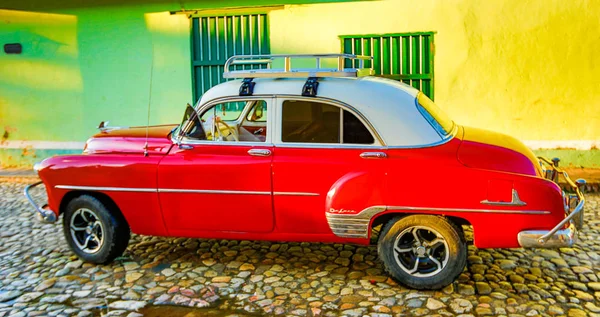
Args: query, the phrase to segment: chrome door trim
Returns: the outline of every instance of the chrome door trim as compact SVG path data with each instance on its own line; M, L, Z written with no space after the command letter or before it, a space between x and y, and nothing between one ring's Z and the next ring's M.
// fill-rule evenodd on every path
M271 195L271 191L248 191L226 190L210 190L188 189L171 189L159 188L158 191L160 193L183 193L206 194L224 194L247 195Z
M319 196L319 194L318 193L302 192L275 192L272 194L280 196Z
M62 185L55 185L54 187L58 189L84 190L97 191L112 191L135 192L157 192L157 188L138 188L116 187L107 187L85 186Z

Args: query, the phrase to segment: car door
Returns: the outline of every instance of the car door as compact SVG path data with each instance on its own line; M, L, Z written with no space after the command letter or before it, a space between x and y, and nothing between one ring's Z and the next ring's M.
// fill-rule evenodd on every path
M304 234L332 234L325 215L326 212L344 213L357 213L368 207L382 204L385 185L386 151L381 141L363 118L352 109L328 100L298 97L290 98L278 97L276 110L275 153L273 163L273 175L274 205L277 222L277 229L284 232Z
M183 138L180 146L174 145L172 150L160 163L158 169L158 191L165 222L170 235L195 236L202 236L202 232L220 231L235 232L271 232L274 226L272 202L271 169L273 146L270 138L269 119L262 121L262 129L266 132L265 137L260 137L242 128L243 120L250 110L257 104L262 104L265 108L273 101L269 98L249 97L244 99L236 98L214 103L208 103L198 109L202 122L196 131Z

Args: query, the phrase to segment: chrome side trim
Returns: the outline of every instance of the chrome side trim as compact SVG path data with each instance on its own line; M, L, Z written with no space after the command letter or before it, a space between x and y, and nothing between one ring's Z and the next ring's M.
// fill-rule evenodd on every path
M36 210L38 214L39 218L42 222L51 223L56 222L57 218L56 213L50 209L47 204L41 207L37 205L31 196L29 192L33 188L38 186L44 182L40 181L33 184L26 186L24 190L24 194L27 199L30 203Z
M273 192L274 195L283 196L319 196L319 194L318 193L300 192Z
M55 188L60 189L80 190L101 191L113 191L136 192L157 192L157 189L153 188L137 188L115 187L106 187L84 186L61 185L60 185L55 185Z
M373 206L363 210L357 214L336 214L327 212L326 216L329 226L334 234L339 237L346 238L368 238L369 234L369 225L373 216L386 210L386 206Z
M486 199L481 201L482 204L490 205L495 206L526 206L527 204L521 200L516 189L512 188L512 198L511 202L501 202L489 201Z
M249 195L271 195L271 191L249 191L227 190L212 190L190 189L158 188L160 189L146 188L138 188L116 187L106 187L84 186L60 185L56 185L55 188L60 189L80 190L99 191L110 191L133 192L148 192L171 193L185 193L208 194L226 194ZM306 192L273 192L273 195L286 196L318 196L321 194Z
M185 193L208 194L225 194L248 195L271 195L271 192L265 191L247 191L225 190L208 190L186 189L167 189L162 188L158 189L158 193Z
M571 247L577 240L578 232L576 227L572 224L568 227L570 228L556 231L550 235L550 231L546 230L532 230L520 232L517 237L520 246L524 248L552 248ZM548 238L542 238L548 235Z
M453 212L458 212L481 213L490 213L513 214L550 214L550 211L526 210L510 210L488 209L475 209L453 208L441 208L419 207L395 206L389 206L387 210L398 210L421 211L430 211Z
M369 238L369 233L371 220L374 216L387 210L420 211L449 212L468 212L491 213L499 213L504 214L508 213L515 214L549 214L551 211L519 210L499 210L477 209L451 208L433 208L419 207L397 206L373 206L363 210L356 214L330 213L326 211L326 216L329 226L334 234L339 237L346 238Z

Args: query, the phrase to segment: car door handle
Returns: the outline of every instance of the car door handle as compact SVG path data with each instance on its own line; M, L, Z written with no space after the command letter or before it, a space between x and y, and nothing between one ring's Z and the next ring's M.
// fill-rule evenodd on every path
M190 150L195 148L191 145L183 144L181 144L178 146L180 150Z
M383 152L364 152L360 154L360 157L366 159L379 159L386 158L387 156L387 154Z
M264 157L269 156L271 155L271 151L267 149L250 149L248 152L249 155L254 156L259 156Z

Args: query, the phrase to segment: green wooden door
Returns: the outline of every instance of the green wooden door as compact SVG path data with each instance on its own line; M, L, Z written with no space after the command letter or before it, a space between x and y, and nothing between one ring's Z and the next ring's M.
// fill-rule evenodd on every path
M433 79L434 53L433 32L424 32L422 33L387 34L371 35L359 35L341 36L342 53L373 56L373 66L377 76L400 80L407 84L419 89L432 99L434 94ZM351 67L350 61L347 61L345 67ZM370 62L365 65L371 66Z
M270 49L268 31L268 20L266 14L249 14L247 15L237 15L202 17L192 17L192 70L194 102L198 100L206 90L226 80L222 76L226 60L233 55L266 54L270 54ZM262 66L260 65L244 66L245 67L257 68Z

